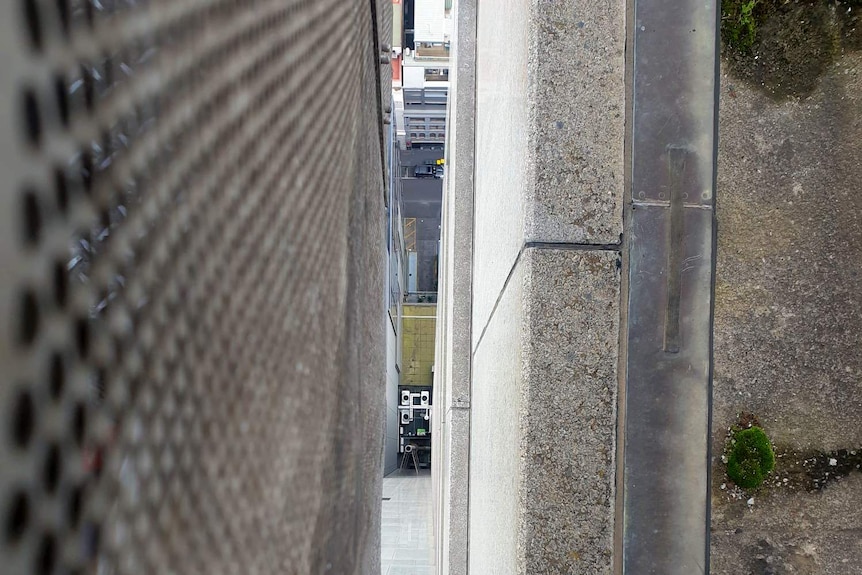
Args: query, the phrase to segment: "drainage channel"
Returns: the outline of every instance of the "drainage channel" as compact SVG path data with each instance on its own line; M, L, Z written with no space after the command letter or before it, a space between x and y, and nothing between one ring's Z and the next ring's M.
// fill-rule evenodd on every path
M709 567L709 455L713 280L715 240L714 200L717 114L717 42L718 8L716 0L633 0L633 55L631 59L632 104L631 109L631 201L627 203L628 292L623 437L622 572L627 575L708 573Z

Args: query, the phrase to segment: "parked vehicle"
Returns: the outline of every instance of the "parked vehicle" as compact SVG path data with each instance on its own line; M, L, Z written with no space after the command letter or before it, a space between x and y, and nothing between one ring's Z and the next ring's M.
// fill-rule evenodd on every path
M419 178L432 178L436 177L436 165L417 165L414 169L414 177Z

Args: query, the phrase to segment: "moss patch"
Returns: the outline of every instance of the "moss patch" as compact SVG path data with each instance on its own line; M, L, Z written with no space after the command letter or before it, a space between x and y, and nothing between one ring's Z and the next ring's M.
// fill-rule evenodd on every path
M823 451L801 450L789 445L777 445L773 448L770 441L760 427L761 423L755 414L743 411L738 414L736 422L727 429L725 448L721 460L725 464L724 469L728 476L739 488L728 487L716 475L714 484L731 499L742 500L749 498L751 490L759 488L758 492L777 490L793 492L802 491L812 493L817 492L853 473L862 472L862 448ZM764 473L762 468L757 469L752 463L741 464L739 454L733 455L738 450L746 451L750 446L740 446L739 437L748 434L760 436L756 441L760 445L752 451L766 451L767 445L772 455L771 471ZM756 487L746 487L745 482L759 473L763 476L763 481ZM747 472L748 476L737 481L732 474ZM756 457L752 457L754 461L763 461ZM769 456L766 463L769 468Z
M818 78L833 64L842 51L862 48L862 0L723 0L721 29L722 51L734 75L753 84L774 98L803 97L811 93L816 86Z
M760 14L763 5L760 0L723 0L722 5L722 21L721 34L723 42L728 46L740 53L749 54L756 40L758 24L763 18ZM757 9L757 15L754 14Z
M753 489L760 486L769 472L774 468L775 458L769 439L761 428L753 426L734 433L727 459L727 473L729 478L740 487L748 489Z

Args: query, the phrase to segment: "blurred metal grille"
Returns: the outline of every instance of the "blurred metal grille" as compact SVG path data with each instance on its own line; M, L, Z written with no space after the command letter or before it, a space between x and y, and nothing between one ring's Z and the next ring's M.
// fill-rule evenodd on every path
M0 104L0 165L2 169L0 265L0 371L0 465L0 572L20 574L87 573L353 573L362 525L325 522L364 490L349 433L359 434L380 422L370 416L351 428L343 398L349 367L351 284L346 270L368 234L374 245L377 229L353 226L357 201L382 219L383 182L378 127L380 117L379 39L374 2L343 0L9 0L0 6L2 100ZM356 198L370 183L379 186L374 197Z

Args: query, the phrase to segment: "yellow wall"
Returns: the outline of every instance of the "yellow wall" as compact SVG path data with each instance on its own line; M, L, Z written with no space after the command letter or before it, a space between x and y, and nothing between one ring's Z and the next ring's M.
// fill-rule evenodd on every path
M402 311L402 362L401 385L433 385L432 366L434 362L436 322L436 304L415 305L405 304ZM418 320L415 316L422 316Z

